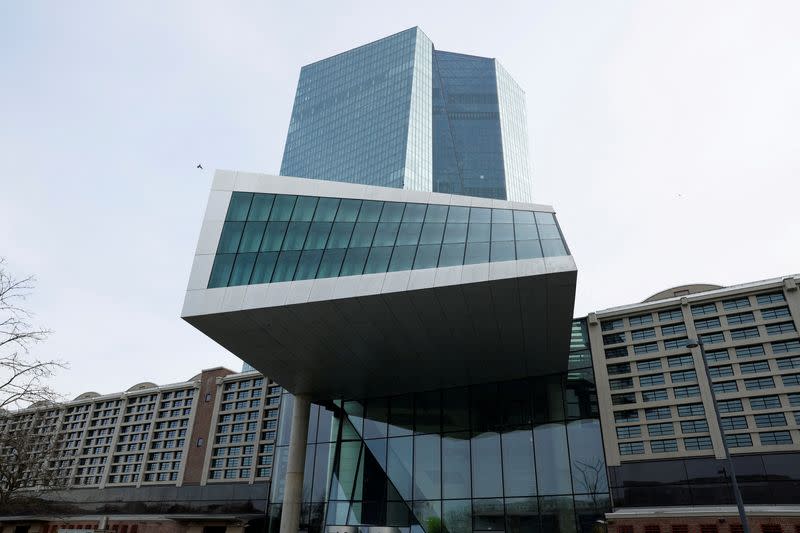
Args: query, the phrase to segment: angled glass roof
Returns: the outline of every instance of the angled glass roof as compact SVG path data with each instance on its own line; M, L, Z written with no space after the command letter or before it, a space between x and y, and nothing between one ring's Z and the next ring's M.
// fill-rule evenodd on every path
M208 283L209 288L323 278L560 256L570 254L553 213L548 212L310 196L241 192L232 193Z

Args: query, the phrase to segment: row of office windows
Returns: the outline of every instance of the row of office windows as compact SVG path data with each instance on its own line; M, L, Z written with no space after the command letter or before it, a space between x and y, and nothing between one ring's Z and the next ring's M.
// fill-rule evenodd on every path
M774 292L755 296L756 304L761 307L774 305L785 302L785 298L782 292ZM752 307L752 303L749 297L741 297L721 301L723 311L733 311ZM716 302L691 305L691 313L693 317L705 316L720 313ZM680 308L675 308L657 312L659 322L665 322L683 319L683 314ZM628 317L628 322L631 327L652 324L655 320L652 312L639 315ZM601 321L601 330L608 331L624 328L624 319L619 318ZM762 317L766 320L786 316L790 316L787 308L774 309L774 312L762 310Z
M793 443L790 431L758 432L759 443L763 446L790 445ZM701 437L688 437L683 439L684 449L688 451L703 450L709 450L713 448L710 437L703 436ZM649 442L651 453L665 453L678 451L678 439L664 439ZM737 448L752 447L754 443L752 434L726 435L726 444L731 448ZM641 441L619 443L619 455L637 455L645 453L645 443Z
M751 345L737 346L732 353L739 358L757 357L767 355L764 344L753 344ZM776 341L769 343L773 354L778 354L800 352L800 340L793 339L784 341ZM714 348L706 351L706 358L710 362L725 360L729 358L731 352L726 348L718 349ZM634 345L634 355L644 355L661 351L657 342ZM605 355L607 359L626 357L630 356L629 346L605 348ZM686 338L663 341L665 351L685 347L688 341ZM725 341L724 336L721 332L710 335L702 335L701 338L706 345ZM788 322L788 326L783 324L775 324L776 328L771 329L773 335L794 332L794 324ZM736 335L738 340L759 336L757 329L753 334L740 330ZM730 332L732 337L734 332Z

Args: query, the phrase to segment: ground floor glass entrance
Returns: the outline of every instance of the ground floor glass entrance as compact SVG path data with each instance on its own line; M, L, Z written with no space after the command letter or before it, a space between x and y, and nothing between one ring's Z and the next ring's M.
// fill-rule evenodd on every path
M392 526L403 532L449 533L479 531L536 532L587 532L610 506L593 378L591 368L576 368L564 374L391 397L339 401L327 406L312 405L304 481L304 506L301 524L310 531L324 531L327 526ZM270 510L272 529L277 531L282 495L292 401L288 394L283 401L280 432Z

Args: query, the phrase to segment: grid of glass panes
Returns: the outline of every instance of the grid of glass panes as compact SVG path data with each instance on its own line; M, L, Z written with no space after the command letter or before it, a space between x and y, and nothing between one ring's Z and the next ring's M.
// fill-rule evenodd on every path
M398 527L402 533L421 531L415 524L440 524L443 531L499 530L523 531L588 531L609 504L592 367L581 367L560 375L360 401L334 402L334 406L311 405L304 485L303 529L323 531L325 524L385 524ZM294 397L283 394L271 496L270 531L276 531L283 493Z
M157 393L130 395L126 400L122 418L112 456L108 479L108 484L138 483L152 426L152 420L155 409Z
M31 451L39 451L56 460L48 460L46 464L38 464L34 461L21 466L26 467L15 480L19 487L33 487L36 483L37 477L32 475L31 469L46 469L59 478L65 477L65 469L72 465L68 462L61 462L53 451L58 450L60 418L62 411L58 409L48 409L38 408L15 413L17 416L0 416L0 435L7 437L13 435L26 439ZM4 440L4 445L0 447L0 463L5 465L14 464L19 460L16 447L10 444L11 440ZM6 475L10 474L16 476L16 472L7 471Z
M252 476L262 421L262 405L267 387L262 376L225 379L215 422L212 440L212 454L208 476L209 481L249 480Z
M554 213L427 204L233 192L220 239L208 287L218 287L365 274L568 255Z
M300 74L280 171L281 175L360 183L402 188L407 174L414 174L414 181L431 182L430 159L421 145L430 145L430 124L424 119L430 116L430 96L423 94L426 80L414 79L423 76L430 79L431 43L416 27L303 67ZM410 133L412 149L421 156L406 159ZM426 53L418 54L418 48L423 48ZM406 171L407 163L415 166Z
M187 435L189 423L195 404L196 387L173 390L162 390L158 400L158 407L152 431L152 435L146 457L144 481L156 483L174 483L179 479L182 460L190 445Z
M71 467L67 482L71 484L73 472L76 466L76 458L80 451L80 445L83 440L86 429L91 408L90 402L78 405L74 405L67 407L61 422L61 426L62 452L68 463L63 465L65 468Z
M73 483L77 485L99 485L105 476L107 463L115 430L121 414L122 399L113 399L94 402L83 441L81 445L80 454L77 460L77 465L73 479Z
M769 325L786 323L791 317L784 295L777 291L694 304L689 309L696 329L706 342L706 355L715 392L722 402L745 395L756 395L783 384L792 393L800 384L800 371L800 341L793 327L785 327L771 335ZM640 442L633 436L643 420L641 416L660 389L650 390L651 383L656 386L658 374L653 374L659 364L670 371L670 381L675 384L669 399L678 402L696 401L699 397L699 388L695 383L697 375L685 370L694 367L689 353L664 356L676 348L676 344L667 339L661 342L636 340L635 336L653 329L665 336L684 334L678 339L685 340L685 327L680 307L651 313L635 313L625 321L621 319L603 320L602 327L606 354L609 383L615 410L626 415L617 419L619 447L628 460L636 460L635 455L646 453L646 446L629 446L630 442ZM745 431L757 428L751 414L734 416L722 422L728 434L749 436ZM754 435L732 441L739 448L763 442L782 444L782 440L761 439ZM785 410L786 427L794 429L787 400L782 397L781 404L772 410ZM693 436L682 439L687 451L710 450L705 446L698 446ZM667 419L677 423L686 421L680 414L676 419L673 406ZM790 434L795 439L800 438L799 432ZM691 383L680 382L690 376ZM654 350L645 350L651 343ZM642 435L648 433L640 428Z
M669 453L688 452L694 455L707 455L713 452L706 446L708 430L698 423L706 417L699 409L686 409L700 402L700 393L692 355L686 347L687 330L682 309L678 306L647 312L633 310L629 316L602 320L601 327L614 415L616 446L623 460L637 460L637 456L649 453ZM675 436L670 439L663 439L664 435Z
M265 396L260 435L257 452L257 462L255 472L255 479L268 479L272 478L277 430L279 419L280 402L283 390L280 385L273 381L269 381L265 390Z
M488 198L507 199L506 167L507 151L514 150L512 141L502 135L509 132L501 130L501 119L498 96L498 82L494 59L436 50L433 54L433 190L439 192ZM515 200L524 200L516 195Z

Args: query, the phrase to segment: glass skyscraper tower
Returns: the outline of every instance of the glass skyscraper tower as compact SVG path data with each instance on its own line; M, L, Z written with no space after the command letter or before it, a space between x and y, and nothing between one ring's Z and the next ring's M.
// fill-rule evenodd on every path
M532 201L532 183L529 167L524 93L503 67L494 59L436 50L428 37L416 27L303 67L300 75L281 168L281 175L357 183L413 190L439 192L526 202Z

